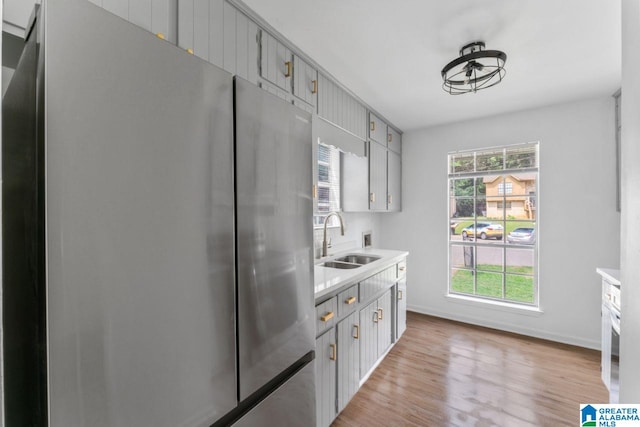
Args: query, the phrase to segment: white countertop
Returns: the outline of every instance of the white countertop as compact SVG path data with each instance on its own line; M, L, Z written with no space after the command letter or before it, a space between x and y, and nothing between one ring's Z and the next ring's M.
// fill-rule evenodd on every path
M348 250L317 260L314 271L315 298L317 299L333 292L340 288L356 283L391 266L404 258L408 255L407 251L392 250L371 248L359 249ZM380 256L380 259L354 269L339 269L320 266L323 263L348 254L362 254Z
M596 271L599 274L608 282L612 284L617 286L621 286L620 275L620 269L602 268L597 268Z

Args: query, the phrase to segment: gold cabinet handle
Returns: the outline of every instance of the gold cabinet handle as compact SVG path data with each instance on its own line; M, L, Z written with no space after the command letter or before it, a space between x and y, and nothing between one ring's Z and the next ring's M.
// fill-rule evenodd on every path
M355 325L353 326L354 328L355 334L353 336L354 339L359 339L359 325Z
M330 344L331 351L330 360L336 361L336 344Z
M390 132L388 135L388 142L391 143L392 141L392 135Z
M311 94L316 94L318 90L317 80L312 80L312 84L313 86Z
M398 290L398 300L402 300L403 298L403 292L402 290Z
M373 203L375 202L375 193L371 192L373 193L370 193L370 202Z
M285 72L285 77L290 77L292 73L292 63L291 61L287 61L286 60L285 65L287 69L286 74Z
M374 320L373 318L374 323L378 323L379 319L380 320L379 316L379 312L377 311L375 311L374 314Z
M324 315L320 317L321 321L326 322L334 317L334 312L330 311L331 312L328 312Z
M192 48L188 48L187 47L186 52L192 55L194 54L194 50Z
M372 132L375 131L375 121L370 121L370 129Z
M315 199L317 198L317 185L314 184L312 187L312 198Z
M404 266L400 266L402 267L399 267L400 272L401 271L405 271L406 267Z
M162 40L165 40L165 35L162 33L156 33L156 37Z
M356 298L355 296L351 296L345 300L345 304L350 305L356 302Z
M383 320L383 309L381 308L378 309L379 316L379 320Z

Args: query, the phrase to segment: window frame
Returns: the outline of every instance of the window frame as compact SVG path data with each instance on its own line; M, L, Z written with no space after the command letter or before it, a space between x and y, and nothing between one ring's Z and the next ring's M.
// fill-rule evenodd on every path
M447 154L448 164L447 189L449 222L447 276L447 296L461 297L480 302L496 302L526 309L539 309L539 231L540 227L539 194L540 171L539 166L539 141L526 143L451 152ZM452 237L455 231L454 223L459 207L458 202L465 201L472 201L471 216L464 221L471 221L475 231L478 223L485 222L502 224L503 228L501 241L496 239L496 243L478 239L477 232L468 240L458 241ZM533 244L515 244L507 243L507 225L516 221L531 221L535 232L535 240ZM519 276L532 279L532 302L508 295L508 286ZM490 296L488 292L484 295L478 293L478 275L489 276L500 273L501 281L501 296ZM531 219L515 219L507 212L514 199L523 197L531 202L522 202L529 205ZM534 192L529 191L533 186L526 184L523 195L513 194L514 184L505 180L509 176L521 176L525 174L532 174ZM532 152L533 163L525 167L515 167L507 168L508 158L519 150L523 148L522 153ZM469 292L453 288L453 277L461 271L469 271L473 278L473 289ZM501 265L489 265L484 267L501 267L495 270L479 267L478 256L480 252L487 253L501 250ZM532 271L519 273L516 264L510 264L508 254L514 255L518 252L526 257L532 256ZM492 196L487 195L486 186L479 195L479 179L485 185L484 177L499 177L502 190ZM473 196L457 193L457 180L468 180L472 179ZM491 219L487 217L489 202L496 202L502 205L498 219ZM502 152L501 166L497 167L498 161L492 168L486 169L487 156ZM456 257L460 263L460 247L464 258L468 256L469 267L465 259L464 265L455 264L452 259L454 250L457 250ZM458 171L453 162L457 159L463 159L459 163L462 170ZM483 161L482 167L478 168L478 157ZM511 166L521 161L508 160ZM478 207L485 207L481 215L478 211Z

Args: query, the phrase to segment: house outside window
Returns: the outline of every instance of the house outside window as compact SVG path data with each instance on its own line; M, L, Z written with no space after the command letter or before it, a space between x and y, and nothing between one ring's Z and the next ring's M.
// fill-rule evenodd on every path
M537 142L488 149L450 153L448 157L449 165L448 183L449 189L449 294L465 296L480 300L492 300L532 306L538 306L538 267L537 263L538 241L538 156L539 146Z

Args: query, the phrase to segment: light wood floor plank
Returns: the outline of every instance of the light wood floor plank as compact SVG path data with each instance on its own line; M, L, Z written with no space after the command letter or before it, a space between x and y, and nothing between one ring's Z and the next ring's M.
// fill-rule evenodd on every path
M331 426L335 427L442 426L546 426L579 425L579 403L604 403L608 401L608 393L600 378L600 353L596 351L460 323L410 312L407 319L407 331Z

